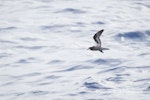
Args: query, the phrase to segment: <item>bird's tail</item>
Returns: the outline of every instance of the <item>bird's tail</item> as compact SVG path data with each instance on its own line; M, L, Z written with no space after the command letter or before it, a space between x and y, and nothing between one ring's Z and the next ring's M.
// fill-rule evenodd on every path
M109 50L109 48L100 48L103 50Z

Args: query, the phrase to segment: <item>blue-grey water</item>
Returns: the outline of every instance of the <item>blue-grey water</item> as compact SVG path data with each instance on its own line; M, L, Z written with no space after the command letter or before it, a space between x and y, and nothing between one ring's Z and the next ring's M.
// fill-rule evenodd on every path
M0 0L0 100L130 100L150 100L150 0ZM101 36L102 46L111 49L103 52L94 51L87 50L88 47L94 45L93 35L101 29L105 30Z

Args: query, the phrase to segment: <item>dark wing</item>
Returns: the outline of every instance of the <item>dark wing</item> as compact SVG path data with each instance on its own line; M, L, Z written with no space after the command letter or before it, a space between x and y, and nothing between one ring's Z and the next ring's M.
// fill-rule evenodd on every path
M93 38L97 44L101 46L101 42L100 38L99 38L104 30L101 30L97 32L93 37Z

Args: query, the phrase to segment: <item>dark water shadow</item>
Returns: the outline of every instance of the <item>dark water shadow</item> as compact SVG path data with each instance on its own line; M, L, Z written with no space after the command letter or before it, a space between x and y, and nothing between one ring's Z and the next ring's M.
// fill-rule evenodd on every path
M10 86L16 83L14 82L7 82L5 83L0 85L1 86Z
M37 38L25 37L21 37L23 38L19 38L20 40L25 41L36 41L41 40Z
M81 30L77 30L79 29L74 30L70 30L70 29L68 30L73 33L79 33L83 31Z
M32 91L28 93L32 95L38 95L36 96L43 95L49 94L49 91L47 91L35 90L36 91Z
M16 29L17 28L12 26L10 27L0 28L0 31L4 31Z
M70 25L61 25L57 24L59 25L55 24L57 25L50 25L40 26L41 30L51 30L63 28L68 26Z
M0 40L0 43L4 44L5 43L13 44L17 44L19 43L7 40Z
M84 82L83 86L91 90L95 90L100 89L104 90L111 89L111 88L106 87L96 82Z
M14 63L25 63L23 64L27 63L30 63L39 62L40 60L33 57L28 57L30 58L22 59L21 59Z
M150 5L145 3L140 2L136 2L138 3L134 3L140 5L141 6L142 5L148 8L150 8Z
M108 87L107 87L100 83L95 81L92 77L89 77L85 79L83 84L82 87L86 87L88 89L92 91L99 90L105 91L106 90L113 89Z
M80 22L76 22L75 24L78 26L84 26L88 23Z
M123 62L119 59L97 59L93 60L89 60L85 62L90 62L90 63L99 65L103 65L116 66L122 63Z
M136 82L150 82L150 78L146 78L142 79L140 79L133 81Z
M150 55L150 53L140 53L142 54L137 55L141 57L146 55Z
M150 93L150 86L148 86L144 91L148 92L149 95Z
M115 39L119 40L120 41L121 41L121 37L123 37L127 40L137 41L142 42L146 42L150 35L150 31L148 30L144 31L136 31L130 32L120 33L115 36Z
M48 79L57 79L61 77L62 76L50 75L49 76L45 76L43 79L45 80L46 79L50 80Z
M56 0L38 0L41 2L45 3L49 3L54 1Z
M58 60L53 60L47 63L48 64L57 64L64 63L66 61Z
M92 24L102 25L106 24L105 23L101 21L96 21L98 22L92 22Z
M9 57L13 54L4 53L0 53L0 60L2 58Z
M25 94L25 92L13 92L15 93L10 93L0 94L0 96L20 96Z
M46 46L25 46L22 45L18 46L13 47L15 48L22 49L26 49L37 50L42 49L48 47Z
M66 13L79 14L85 13L87 12L79 9L71 8L65 8L65 9L54 12L55 13Z
M127 68L124 66L119 67L109 68L108 68L98 72L97 74L108 73L108 72L119 73L124 72Z
M42 75L42 73L38 72L32 72L34 73L22 74L24 75L19 75L18 78L30 77Z
M117 83L117 84L127 81L123 79L124 77L117 76L115 77L110 77L105 80L110 81Z
M58 79L62 77L63 76L51 75L47 75L45 76L44 76L36 81L32 82L33 83L39 86L49 85L54 84L55 81L53 80L60 80Z
M94 67L90 66L85 66L81 65L77 65L63 70L55 71L56 72L69 72L79 70L83 69L82 70L86 69L90 69Z

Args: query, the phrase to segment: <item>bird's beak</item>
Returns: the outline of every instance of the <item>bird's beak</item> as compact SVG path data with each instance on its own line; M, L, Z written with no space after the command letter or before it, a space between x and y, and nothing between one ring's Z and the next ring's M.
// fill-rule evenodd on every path
M86 49L89 50L89 49L90 48Z

